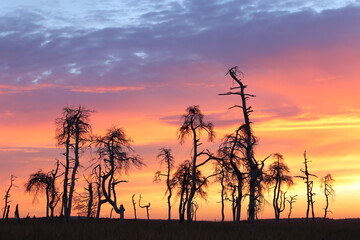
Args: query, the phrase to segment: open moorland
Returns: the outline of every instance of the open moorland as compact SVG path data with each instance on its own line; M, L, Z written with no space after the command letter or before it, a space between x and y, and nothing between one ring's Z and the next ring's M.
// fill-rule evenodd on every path
M271 220L259 220L254 227L246 222L237 223L229 222L194 222L190 224L185 223L181 224L175 221L169 223L161 220L141 221L126 220L123 224L113 219L71 219L69 223L65 223L62 219L22 219L20 225L16 220L0 221L0 239L48 239L52 240L63 239L71 240L80 239L140 239L144 240L151 239L175 239L184 240L197 239L195 240L206 239L212 240L219 239L223 240L228 239L283 239L302 240L317 239L321 240L342 239L360 239L360 219L330 220L326 220L318 219L314 222L307 223L301 219L296 219L289 221L283 220L279 222L275 222Z

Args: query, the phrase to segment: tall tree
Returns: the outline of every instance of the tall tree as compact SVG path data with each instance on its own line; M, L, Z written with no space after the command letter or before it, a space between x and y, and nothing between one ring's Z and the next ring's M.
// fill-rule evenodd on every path
M314 222L315 217L314 210L314 203L313 196L316 194L312 192L313 188L313 182L314 181L310 180L311 175L313 177L318 177L315 175L310 173L308 169L308 163L310 162L307 158L306 152L305 150L303 155L304 157L304 164L305 168L299 170L305 175L303 176L294 176L303 179L306 185L307 193L307 202L306 217L306 221L308 221L309 215L310 210L312 215L312 219Z
M200 179L196 179L197 172L199 167L203 165L211 159L209 156L209 152L204 150L200 151L198 149L201 144L200 139L201 134L204 130L207 133L209 142L214 140L215 134L213 128L213 123L204 121L204 116L201 112L198 106L193 105L187 108L185 113L182 117L183 121L182 125L178 131L178 137L182 145L185 142L186 138L191 137L192 139L192 149L193 153L191 161L191 167L190 176L191 184L189 193L186 213L188 222L192 221L191 207L194 197L196 193L197 189L196 182ZM208 158L201 163L198 163L198 159L203 155L208 156Z
M247 100L251 97L255 97L255 95L245 93L246 85L244 85L241 78L243 75L236 66L229 69L228 73L238 86L230 88L230 90L236 90L235 92L233 91L219 95L239 95L241 100L241 105L235 105L229 108L241 108L244 121L240 128L243 128L244 138L242 145L245 155L245 159L250 177L249 178L249 197L248 216L248 220L253 223L256 217L256 211L258 208L258 206L261 202L262 192L263 169L265 160L270 156L260 161L254 158L254 147L257 143L256 139L253 134L250 117L250 113L253 112L252 107L247 105Z
M327 175L320 179L321 183L321 186L320 186L325 196L326 200L326 204L324 210L324 219L328 218L327 217L327 213L332 211L329 210L329 198L334 198L335 194L335 191L333 187L335 180L333 179L331 174L327 174Z
M280 219L280 214L285 210L286 196L286 192L281 188L285 185L290 186L294 184L292 177L293 176L287 175L290 171L284 160L284 157L279 153L275 153L272 157L276 160L271 164L269 165L268 169L268 173L265 177L264 181L269 186L273 187L273 202L272 202L274 210L276 222Z
M156 158L160 160L160 165L165 164L166 164L166 172L164 173L158 170L155 174L155 181L157 182L161 180L161 177L166 177L166 183L167 189L165 193L166 194L168 194L167 198L168 210L168 221L172 220L171 219L171 198L172 196L171 171L174 166L174 158L171 153L171 149L162 147L164 148L161 148L159 153Z
M91 126L89 123L89 119L92 111L82 106L76 107L67 107L63 108L62 115L61 117L56 119L57 128L56 131L56 137L58 145L65 147L65 153L62 154L65 156L65 163L62 165L65 167L63 185L63 204L62 202L65 221L68 221L71 214L73 196L74 192L77 172L80 165L80 154L82 149L89 139L89 135L91 132Z
M114 127L109 129L104 136L96 137L94 141L97 147L97 152L99 156L100 164L102 170L101 173L101 193L103 197L100 200L100 204L109 203L117 214L121 213L120 207L117 203L116 187L119 183L128 182L118 178L124 171L126 174L131 167L135 167L139 168L144 164L139 155L132 154L133 150L131 147L132 140L127 137L123 129Z

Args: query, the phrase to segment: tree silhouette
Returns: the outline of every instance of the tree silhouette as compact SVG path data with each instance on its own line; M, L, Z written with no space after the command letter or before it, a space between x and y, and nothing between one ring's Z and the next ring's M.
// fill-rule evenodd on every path
M231 198L236 201L234 203L233 201L234 221L240 221L241 213L241 204L243 197L243 193L244 181L247 177L245 157L245 152L243 147L245 138L244 137L244 131L245 127L241 126L232 134L225 136L222 143L219 148L218 153L220 160L228 173L230 170L236 178L237 182L236 184L230 183L231 190L236 191L236 197Z
M135 194L133 194L132 197L132 201L134 213L134 218L136 222L137 219L136 204L135 198Z
M235 105L229 108L241 108L244 122L241 126L243 133L244 138L242 142L241 141L241 146L244 150L245 159L248 170L250 176L249 181L249 197L248 216L248 220L253 223L257 215L256 211L258 207L261 202L262 194L262 187L261 183L263 179L263 171L264 163L269 156L263 160L260 161L255 159L254 154L254 147L257 143L256 139L253 134L251 126L250 115L253 111L251 106L247 107L247 100L251 97L255 97L255 95L245 93L246 85L244 85L241 78L243 75L236 66L229 69L227 72L236 83L239 86L230 88L230 90L236 90L219 95L239 95L241 100L241 105Z
M314 181L310 180L310 176L317 177L316 175L312 174L308 171L308 163L311 162L307 159L306 152L305 150L303 155L304 157L304 164L305 168L299 170L306 176L294 176L303 179L305 182L307 190L307 204L306 217L306 221L308 221L309 215L310 210L312 215L312 219L314 222L315 216L314 212L314 208L313 204L314 204L313 196L316 194L312 192L313 188L313 182Z
M166 148L162 147L164 148L161 148L159 153L156 158L160 160L160 164L166 164L166 172L164 173L160 172L162 171L157 171L155 174L155 180L156 182L160 181L162 176L167 178L166 179L166 183L167 189L165 193L166 194L168 194L167 198L168 210L168 221L172 220L171 219L171 202L172 192L171 175L171 171L174 166L174 158L171 153L171 149Z
M192 149L193 153L191 161L190 170L190 191L188 197L187 208L186 213L188 222L192 222L191 206L195 195L197 190L198 190L196 182L200 180L197 177L198 168L208 162L212 158L208 151L203 150L200 153L198 147L201 145L200 140L200 136L203 131L207 133L209 142L214 140L215 134L213 128L213 124L209 122L204 122L204 116L201 112L198 106L191 106L186 109L186 113L182 116L183 120L183 124L178 131L178 137L181 144L185 142L186 138L191 137L192 139ZM198 158L203 155L209 156L206 160L201 163L198 163Z
M327 175L320 179L321 183L321 186L320 186L325 196L326 200L326 205L324 209L324 219L328 218L327 217L327 213L332 211L328 210L329 206L329 198L334 198L335 194L335 189L334 191L333 186L335 181L332 177L331 174L327 174Z
M89 123L90 116L93 111L87 109L82 106L76 107L67 107L63 108L62 115L61 117L56 119L57 128L56 131L56 137L58 145L65 147L65 153L62 154L65 156L65 164L62 165L65 167L63 185L63 190L62 201L64 217L66 222L68 221L71 214L73 196L74 192L77 172L80 165L80 156L81 150L87 142L89 138L89 134L91 133L91 126Z
M283 191L282 188L285 185L290 186L294 184L292 177L289 175L287 175L290 171L284 160L283 156L279 153L275 153L272 157L276 160L269 166L267 172L269 173L265 177L264 182L269 186L273 186L273 205L275 216L277 222L280 218L280 214L285 210L286 196L286 192Z
M34 201L36 200L39 193L45 192L46 196L46 217L49 217L50 202L50 198L56 190L54 189L52 176L39 170L38 172L31 174L28 180L25 185L26 191L34 194Z
M87 187L84 187L85 192L77 194L77 195L74 199L75 205L75 209L78 210L78 214L83 215L84 215L88 218L92 218L96 216L97 206L96 202L94 201L95 197L94 191L93 182L92 182L84 176L84 178L87 184Z
M296 202L297 198L296 199L297 195L291 196L290 194L289 199L285 200L289 203L289 207L288 220L290 220L291 215L293 207L293 204Z
M186 206L188 202L188 198L190 190L190 172L191 164L189 160L185 160L184 162L180 164L175 172L171 181L172 187L173 188L177 187L178 188L177 195L179 198L179 222L181 223L183 222L185 218L185 214Z
M177 195L179 198L179 222L182 223L185 218L185 214L186 210L190 208L192 212L192 205L188 206L189 202L188 200L190 193L192 184L191 171L191 163L189 160L185 160L184 162L180 164L175 172L171 181L172 187L177 189ZM208 179L214 175L207 176L206 178L198 168L195 177L195 183L196 189L194 199L195 197L206 198L208 193L204 190L208 185ZM193 211L191 214L193 217Z
M149 208L151 204L150 205L150 201L147 205L141 205L141 201L142 197L140 193L139 200L139 207L142 208L146 208L147 218L148 222L149 220Z
M130 154L133 150L130 145L132 141L126 135L123 129L114 127L107 130L106 134L103 136L96 137L93 141L97 147L97 152L99 156L101 179L101 190L103 198L100 199L100 204L109 203L116 213L120 214L121 210L117 202L116 187L119 183L128 182L117 177L117 175L121 175L124 171L126 174L131 167L135 167L139 168L144 165L141 158L137 155Z
M4 208L3 209L3 214L2 218L4 219L8 219L8 215L10 210L10 206L9 203L11 202L10 197L11 197L10 192L13 186L16 186L12 183L15 181L16 177L17 176L11 175L10 180L10 184L8 188L5 192L4 200L5 204Z

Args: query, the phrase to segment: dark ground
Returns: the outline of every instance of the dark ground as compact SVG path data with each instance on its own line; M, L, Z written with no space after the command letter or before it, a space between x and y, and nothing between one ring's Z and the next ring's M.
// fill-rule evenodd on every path
M143 240L154 239L160 240L167 239L182 240L199 239L218 239L222 240L233 239L244 239L248 240L255 239L278 239L282 240L289 239L295 240L300 239L306 240L313 239L325 240L338 239L344 240L349 239L360 239L360 219L330 220L326 220L318 219L314 222L307 223L301 219L294 219L289 222L287 220L283 220L277 223L271 220L259 220L254 227L246 222L237 223L229 222L195 222L190 224L184 223L180 225L177 221L169 222L157 220L146 221L138 220L139 221L127 220L121 224L118 220L110 219L71 219L69 223L64 223L63 219L55 219L51 220L43 219L22 219L20 224L15 220L12 219L7 221L0 220L0 240L25 239L46 239L51 240L64 239L68 240L83 239L122 239L126 240L139 239Z

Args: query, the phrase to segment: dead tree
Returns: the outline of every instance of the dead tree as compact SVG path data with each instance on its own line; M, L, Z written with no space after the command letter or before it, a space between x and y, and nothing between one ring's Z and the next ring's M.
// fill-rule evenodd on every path
M188 198L190 190L190 174L191 164L189 160L185 160L184 162L179 165L171 180L172 188L177 188L177 195L179 198L179 210L178 208L179 216L179 222L181 223L183 222L185 218L185 214L186 206L188 202Z
M313 222L315 220L314 207L314 203L313 196L316 194L312 192L313 188L313 181L311 180L310 179L311 176L317 178L317 176L313 174L311 174L308 170L308 163L312 161L307 160L306 152L305 150L303 155L304 157L304 164L305 168L299 170L306 176L294 176L303 179L306 185L307 193L307 202L306 217L306 221L308 221L310 210L311 212Z
M58 191L55 185L56 178L59 178L58 171L59 165L59 161L57 161L55 169L47 173L46 173L41 170L35 173L31 174L28 180L25 185L26 191L33 194L34 196L33 202L36 201L39 193L45 192L46 198L46 217L54 217L54 210L56 206L60 199Z
M185 219L185 214L188 208L192 208L188 206L189 202L188 198L190 194L192 184L191 171L191 163L189 160L185 160L184 162L180 164L174 174L171 182L172 184L172 188L175 188L176 190L177 197L179 197L179 222L182 223ZM194 198L198 197L201 198L206 199L207 195L205 189L207 186L209 177L215 176L217 174L213 174L209 176L205 177L198 168L195 177L195 183L196 189Z
M168 194L167 198L168 210L168 221L172 220L171 219L171 199L172 195L171 176L171 171L174 166L174 158L171 153L171 149L166 148L162 147L164 148L161 148L159 153L156 158L160 160L160 164L166 164L166 172L164 173L158 170L155 174L155 180L153 181L157 182L161 181L161 177L166 177L166 183L167 189L165 193L166 194Z
M8 216L10 207L9 203L11 202L10 197L11 197L10 192L13 186L16 186L12 183L15 181L16 177L17 176L11 175L10 182L10 184L8 188L5 192L4 201L5 204L3 210L3 214L2 218L4 219L8 219Z
M5 220L8 220L8 218L10 210L10 205L7 205L7 206L5 214Z
M150 205L150 201L147 205L141 205L141 200L142 198L140 193L139 200L139 207L142 208L146 208L147 218L148 222L149 220L149 208L151 204Z
M289 199L285 200L289 203L289 207L288 220L290 220L291 215L293 207L293 204L296 202L297 198L296 199L297 195L293 195L295 196L289 196Z
M79 215L84 215L88 218L92 218L96 216L97 206L97 205L94 201L94 197L93 184L91 181L84 176L84 178L87 184L87 187L84 187L85 192L77 194L77 195L74 199L75 204L75 208L73 209L77 210Z
M135 194L133 194L132 197L132 201L134 213L134 218L136 222L137 219L136 204L135 198Z
M56 186L56 179L63 175L58 173L60 162L58 159L56 162L56 167L52 171L48 172L49 180L49 189L48 189L50 193L49 196L50 197L49 201L50 217L53 218L54 216L54 212L57 205L61 198L61 195L58 190Z
M117 214L121 214L121 210L117 202L116 188L118 184L128 182L128 181L117 178L117 174L121 176L123 172L127 173L132 166L139 168L144 165L140 156L132 154L133 150L130 145L131 141L126 135L123 129L114 127L109 129L105 135L101 137L95 137L93 141L97 148L98 158L101 170L101 192L102 198L99 200L101 204L109 203Z
M101 164L97 164L92 170L92 176L95 181L96 187L96 200L97 198L96 205L96 212L95 216L97 220L98 218L99 220L101 209L102 202L101 204L102 193L101 189L102 185L102 175Z
M21 223L20 218L18 206L18 204L16 204L14 215L16 220L17 220L18 223Z
M247 177L247 166L245 161L244 163L244 150L243 146L244 136L244 129L242 125L241 127L236 130L234 134L226 135L218 151L218 155L227 172L231 172L232 178L236 177L236 184L231 183L231 187L237 187L232 189L236 191L236 198L231 198L236 201L233 203L233 210L235 210L234 216L234 221L240 221L241 215L241 203L243 199L244 194L243 193L244 182Z
M328 218L327 217L327 213L332 211L329 210L329 198L331 198L333 199L335 195L335 190L333 189L333 185L335 181L332 177L331 174L327 174L325 177L321 178L321 184L320 188L321 188L325 196L326 200L326 205L324 209L324 219Z
M250 113L253 112L252 107L247 105L247 100L251 97L255 97L255 95L245 93L246 85L244 85L241 78L243 75L238 69L237 67L233 67L228 70L228 73L236 83L239 86L230 88L233 91L219 95L239 95L241 100L241 105L235 105L229 108L241 108L244 122L241 126L244 134L244 138L241 144L244 151L245 160L247 165L249 177L249 197L248 216L248 220L253 223L254 223L256 215L256 210L261 202L262 193L262 187L261 183L263 178L263 169L265 160L270 156L260 161L255 159L254 154L254 147L257 143L256 139L253 134L251 124L250 117Z
M65 147L65 151L63 154L65 157L65 162L63 165L65 169L64 174L62 200L63 212L65 221L68 222L71 215L72 204L75 186L77 170L80 165L80 154L84 146L88 141L91 130L91 126L89 123L90 116L93 111L87 109L82 106L76 107L67 107L63 108L62 116L56 119L56 133L57 145Z
M200 206L196 201L194 201L191 207L192 214L192 218L195 222L197 219L197 212Z
M264 181L269 187L269 188L273 188L273 202L272 202L274 210L275 216L275 220L279 222L281 212L285 211L286 196L286 192L282 188L284 185L291 186L294 184L292 177L293 176L287 175L290 171L288 167L284 161L284 157L279 153L275 153L273 156L275 160L268 168Z
M192 153L190 176L190 190L188 198L186 214L188 223L192 221L191 209L192 203L197 190L197 186L196 182L200 179L196 179L197 172L200 166L202 166L212 159L212 155L206 150L199 151L199 147L202 143L200 141L200 136L203 131L207 133L209 142L214 140L215 134L213 129L213 125L210 121L209 123L204 122L204 116L201 112L198 106L191 106L186 109L186 113L182 117L183 121L182 125L178 131L178 139L180 140L180 144L183 144L188 137L192 138ZM203 155L207 156L207 159L200 163L198 163L198 159Z

